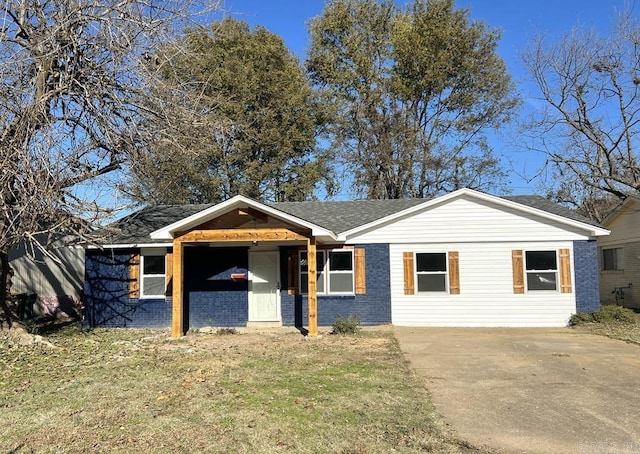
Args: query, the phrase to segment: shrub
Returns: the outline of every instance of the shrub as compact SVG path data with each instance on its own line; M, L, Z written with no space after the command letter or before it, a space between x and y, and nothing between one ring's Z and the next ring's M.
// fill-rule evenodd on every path
M238 331L234 328L219 328L216 332L217 335L233 335L238 333Z
M599 312L593 313L595 322L608 323L637 323L637 317L633 310L621 306L611 305L604 305Z
M614 305L603 305L600 310L601 311L590 313L579 313L572 315L569 321L569 325L573 326L588 323L601 323L605 324L609 323L628 324L632 324L637 323L638 319L637 315L630 309Z
M352 314L345 318L341 315L338 316L332 326L334 334L356 334L361 330L360 326L361 320L356 316Z

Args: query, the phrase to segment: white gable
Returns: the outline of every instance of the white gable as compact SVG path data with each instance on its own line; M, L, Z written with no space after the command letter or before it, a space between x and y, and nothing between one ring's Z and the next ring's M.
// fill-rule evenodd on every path
M568 241L589 239L594 235L607 235L607 230L554 215L544 216L534 210L530 210L517 203L496 203L491 199L476 197L472 192L453 198L444 199L439 203L426 205L420 210L408 213L404 216L359 232L355 232L347 238L350 243L439 243L505 241L546 241L553 240Z

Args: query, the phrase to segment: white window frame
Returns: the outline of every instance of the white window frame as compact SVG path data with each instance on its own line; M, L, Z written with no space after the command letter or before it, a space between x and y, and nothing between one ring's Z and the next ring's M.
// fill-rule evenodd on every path
M423 294L444 293L449 293L448 258L448 252L436 251L430 251L428 252L414 252L414 261L415 283L415 292ZM444 255L445 261L444 259L445 267L444 271L418 271L418 255L422 254L433 254ZM444 275L445 286L444 290L419 290L419 281L418 277L421 275Z
M527 292L556 292L556 293L560 291L560 285L559 281L560 277L559 270L559 258L557 249L533 249L531 250L527 250L523 252L525 280L525 287ZM555 255L556 269L544 269L529 270L527 260L527 253L533 253L536 252L553 252ZM554 273L555 277L555 289L529 289L529 280L528 278L529 274L536 274L538 273Z
M318 280L322 279L323 287L323 291L317 291L318 295L355 295L355 263L354 250L350 248L339 248L337 249L317 249L317 255L322 255L322 260L324 264L324 269L317 277ZM349 253L351 257L351 270L338 270L332 271L330 267L330 256L332 252ZM330 292L331 275L344 275L346 274L351 275L352 287L350 291L340 292ZM299 289L301 294L308 294L303 289L303 282L308 282L307 271L302 271L302 258L303 254L307 254L308 250L300 250L298 256Z
M140 289L140 299L150 299L165 298L166 286L166 250L162 248L142 248L140 254L140 271L139 275L140 281L139 285ZM144 274L144 265L145 257L149 257L147 256L163 257L164 269L164 273L160 274ZM145 278L158 278L162 276L164 285L162 294L145 294L144 290L145 288Z
M604 248L603 246L601 255L602 257L602 271L624 271L624 251L622 247L614 247ZM605 251L613 251L613 268L606 268L605 265L606 261L605 260Z

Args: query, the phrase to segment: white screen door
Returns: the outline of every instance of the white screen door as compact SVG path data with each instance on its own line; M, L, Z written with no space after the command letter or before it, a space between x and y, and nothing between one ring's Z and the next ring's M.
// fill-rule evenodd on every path
M250 274L249 311L249 321L280 321L279 298L279 251L266 251L264 252L250 252L249 261Z

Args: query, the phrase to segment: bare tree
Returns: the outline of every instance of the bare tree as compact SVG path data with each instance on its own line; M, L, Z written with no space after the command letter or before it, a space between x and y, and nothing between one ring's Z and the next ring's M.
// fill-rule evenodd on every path
M160 0L151 2L143 0L5 0L1 6L0 53L0 306L10 327L16 319L7 303L8 250L23 241L44 248L51 235L67 234L82 241L114 207L113 203L104 205L111 190L109 176L125 168L132 158L141 153L150 137L168 132L149 130L143 118L163 112L149 112L148 105L139 101L149 95L148 80L154 76L148 57L157 43L163 41L197 12L205 12L216 6L185 1Z
M585 207L595 201L640 194L640 173L637 137L640 127L640 25L630 14L620 14L614 30L609 36L602 36L595 32L578 26L556 43L548 43L544 37L537 38L523 55L523 59L541 95L542 106L535 109L524 125L525 136L529 139L525 145L527 149L544 153L555 177L554 188L565 199L571 199L574 204ZM602 217L602 204L594 203L599 208L591 214L595 218Z

